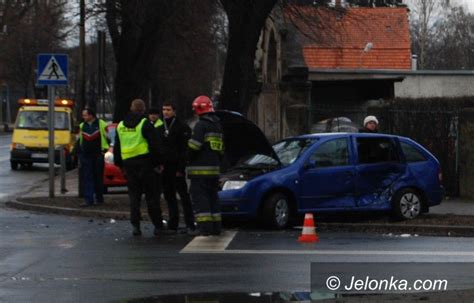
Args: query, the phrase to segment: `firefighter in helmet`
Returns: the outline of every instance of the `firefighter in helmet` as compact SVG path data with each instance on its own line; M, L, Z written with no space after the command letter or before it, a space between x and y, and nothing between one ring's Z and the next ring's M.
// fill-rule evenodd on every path
M221 217L220 206L218 198L218 184L221 160L224 150L222 126L219 119L214 113L213 103L209 97L205 96L199 96L192 102L193 112L200 117L193 130L192 135L188 142L188 165L186 169L188 177L191 181L190 190L191 199L194 207L195 218L200 234L204 236L213 235L219 235L221 232Z

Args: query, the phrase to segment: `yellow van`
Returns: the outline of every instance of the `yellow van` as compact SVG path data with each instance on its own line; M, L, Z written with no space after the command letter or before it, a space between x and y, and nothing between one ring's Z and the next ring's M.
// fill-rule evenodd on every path
M18 103L20 106L15 124L12 138L10 164L12 170L17 170L19 166L31 167L35 163L48 163L48 149L49 145L47 116L48 110L48 99L19 99ZM59 151L63 147L66 153L66 164L68 169L74 168L76 162L73 156L73 151L76 140L76 134L74 131L74 116L73 111L74 101L67 99L55 100L55 113L54 118L55 129L54 133L55 155L55 162L59 164Z

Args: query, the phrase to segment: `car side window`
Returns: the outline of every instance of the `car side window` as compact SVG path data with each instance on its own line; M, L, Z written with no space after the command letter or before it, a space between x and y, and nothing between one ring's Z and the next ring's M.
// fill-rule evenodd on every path
M349 164L349 155L347 139L345 138L340 138L323 143L320 145L310 158L310 163L314 163L316 167L320 167L343 166Z
M391 138L378 137L361 137L357 138L358 158L359 164L378 163L385 162L400 162L399 155L395 143Z
M401 147L404 154L407 162L422 162L427 160L427 159L424 154L423 154L415 147L409 144L404 142L400 142Z

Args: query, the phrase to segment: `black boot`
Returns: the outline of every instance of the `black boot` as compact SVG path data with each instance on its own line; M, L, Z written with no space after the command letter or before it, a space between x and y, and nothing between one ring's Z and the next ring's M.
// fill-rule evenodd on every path
M134 225L133 228L133 233L132 231L133 236L141 236L142 234L140 227L141 226Z
M221 223L221 221L217 221L213 222L212 228L211 235L220 235L222 230Z

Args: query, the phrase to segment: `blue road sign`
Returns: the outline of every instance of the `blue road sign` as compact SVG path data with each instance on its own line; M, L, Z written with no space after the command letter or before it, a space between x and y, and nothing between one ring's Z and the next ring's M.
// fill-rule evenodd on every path
M37 85L68 85L68 56L64 54L38 54L37 59Z

